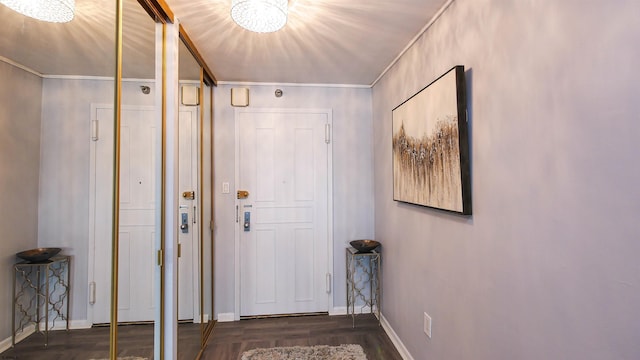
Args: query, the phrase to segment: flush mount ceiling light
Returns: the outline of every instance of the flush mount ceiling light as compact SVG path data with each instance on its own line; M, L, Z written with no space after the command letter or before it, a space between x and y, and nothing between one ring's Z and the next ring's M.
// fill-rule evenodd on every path
M75 0L0 0L0 3L3 4L13 10L30 17L38 20L57 23L62 23L71 21L74 16Z
M254 32L263 33L274 32L280 30L287 23L287 14L288 0L232 0L231 13L231 17L237 24L246 29Z

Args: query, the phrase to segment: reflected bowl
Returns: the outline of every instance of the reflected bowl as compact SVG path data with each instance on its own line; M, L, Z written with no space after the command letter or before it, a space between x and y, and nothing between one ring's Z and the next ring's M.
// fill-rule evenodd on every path
M350 242L350 245L354 248L360 252L369 252L381 245L380 242L373 240L355 240Z
M19 258L32 263L43 262L58 254L61 250L61 248L35 248L37 249L32 249L20 252L15 255Z

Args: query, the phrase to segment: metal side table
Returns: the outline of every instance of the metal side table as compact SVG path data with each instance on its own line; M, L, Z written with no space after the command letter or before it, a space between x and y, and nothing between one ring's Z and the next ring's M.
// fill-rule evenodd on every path
M39 263L21 262L14 264L13 303L12 330L12 345L15 346L15 341L18 331L22 331L30 324L34 324L36 332L44 333L46 347L48 343L48 332L51 324L51 328L55 327L56 321L64 321L66 330L69 330L70 262L70 256L54 256L49 260ZM44 325L44 331L40 330Z
M351 314L354 328L355 326L355 311L357 299L362 300L358 305L361 314L368 306L370 314L376 313L380 324L381 304L381 253L376 250L369 252L360 252L352 247L346 247L347 295L347 314Z

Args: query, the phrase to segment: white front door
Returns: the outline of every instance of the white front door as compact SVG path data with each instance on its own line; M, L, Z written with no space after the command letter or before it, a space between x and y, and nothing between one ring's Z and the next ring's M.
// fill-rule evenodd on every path
M328 311L331 284L329 262L330 241L329 222L330 155L329 134L330 112L280 109L267 110L245 109L236 111L238 167L238 190L246 190L249 194L246 199L238 200L241 316L319 312Z
M155 108L142 106L123 106L121 122L120 185L118 299L118 322L153 321L155 308L154 291L155 282L154 271L156 265L155 232L156 190L155 167L157 163L156 132L154 124ZM109 106L94 106L97 131L93 135L98 135L91 145L91 226L90 279L92 314L92 323L106 323L110 321L112 204L113 176L113 108ZM193 287L185 280L186 291L179 293L180 315L187 319L193 318ZM181 262L191 264L181 274L191 280L193 262L198 260L190 250L182 253ZM185 162L185 167L193 165L193 161ZM194 139L181 141L190 144ZM192 137L191 132L187 131L185 136Z

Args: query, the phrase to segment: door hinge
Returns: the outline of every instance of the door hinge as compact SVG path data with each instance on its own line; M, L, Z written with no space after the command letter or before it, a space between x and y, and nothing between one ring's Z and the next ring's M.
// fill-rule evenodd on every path
M99 139L98 134L98 120L92 120L91 125L91 137L92 141L96 141Z
M329 124L325 124L325 143L328 144L330 143L331 139L331 125Z
M164 258L163 250L161 249L157 251L157 265L161 267L163 266L164 260L163 262Z
M89 303L90 305L94 305L96 301L96 286L95 282L90 282L89 285Z
M331 293L331 275L332 274L328 273L326 275L326 290L327 294Z

